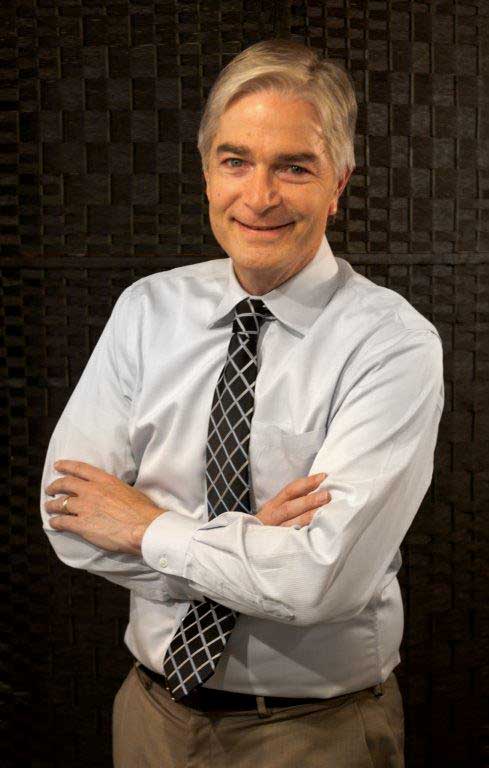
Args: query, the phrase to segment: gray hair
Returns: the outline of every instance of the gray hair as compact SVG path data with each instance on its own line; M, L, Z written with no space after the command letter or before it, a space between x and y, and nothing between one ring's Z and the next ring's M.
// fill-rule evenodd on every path
M324 59L318 53L298 42L281 39L273 39L254 44L240 53L221 71L210 92L201 121L198 136L198 147L204 169L207 169L212 143L217 132L219 119L229 106L243 96L267 90L271 90L305 99L316 108L322 125L325 147L339 179L347 171L355 168L354 139L357 111L357 105L352 81L344 69L334 62Z

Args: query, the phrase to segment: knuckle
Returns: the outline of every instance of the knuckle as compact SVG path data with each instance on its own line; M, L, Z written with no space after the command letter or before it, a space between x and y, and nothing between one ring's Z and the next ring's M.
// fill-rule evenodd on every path
M282 515L286 517L287 518L289 518L292 513L292 506L290 502L291 501L285 501L281 508Z
M282 519L282 521L278 524L284 527L289 527L296 523L296 519L292 518L292 517Z
M289 483L284 487L279 495L286 499L290 498L290 497L294 492L294 483L292 482L293 483Z

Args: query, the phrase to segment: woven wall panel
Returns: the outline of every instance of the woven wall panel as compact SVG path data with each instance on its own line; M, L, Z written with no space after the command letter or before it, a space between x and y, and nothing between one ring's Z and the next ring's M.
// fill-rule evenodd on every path
M104 3L25 0L3 11L11 32L5 43L20 54L15 69L6 69L8 94L13 112L4 120L8 135L18 135L18 169L11 165L5 189L6 210L3 221L10 232L2 244L5 254L21 254L24 258L110 255L126 259L140 254L165 256L183 253L206 256L218 254L205 211L200 164L195 141L202 105L219 68L249 43L278 34L304 40L346 66L354 79L360 107L356 147L357 171L349 186L341 212L331 234L336 250L350 254L383 253L385 260L398 256L411 263L419 253L436 255L437 260L474 259L489 252L489 58L487 40L489 5L485 2L246 2L225 2Z
M489 614L487 607L489 475L489 352L489 4L485 2L389 2L380 1L275 2L252 0L96 3L89 0L6 0L0 9L3 97L0 192L0 234L2 310L2 452L3 546L8 555L2 609L2 687L14 725L3 731L2 766L34 765L38 768L110 767L110 719L112 699L131 661L122 641L129 608L126 591L61 564L50 550L39 523L38 488L48 438L122 288L145 274L221 254L210 231L195 140L202 104L219 69L239 50L258 40L279 35L304 40L345 64L354 79L360 110L356 146L357 168L328 237L335 251L376 282L400 292L439 328L444 344L446 400L437 449L433 483L403 547L402 587L407 622L398 677L404 694L409 768L421 768L437 761L450 768L489 764L488 682Z

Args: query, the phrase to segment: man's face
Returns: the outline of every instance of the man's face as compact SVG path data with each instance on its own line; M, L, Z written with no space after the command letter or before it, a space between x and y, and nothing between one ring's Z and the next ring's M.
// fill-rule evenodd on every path
M232 260L238 280L248 292L260 295L279 285L304 267L315 255L324 233L328 216L336 212L338 198L350 175L338 180L324 145L318 114L312 104L295 96L285 96L273 91L243 96L222 114L210 152L205 176L211 226L217 241Z

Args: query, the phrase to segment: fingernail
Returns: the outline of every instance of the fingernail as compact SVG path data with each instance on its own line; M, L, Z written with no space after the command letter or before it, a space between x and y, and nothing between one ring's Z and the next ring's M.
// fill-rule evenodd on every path
M327 474L325 473L318 473L316 476L317 479L321 478L321 480L325 479L327 476Z

